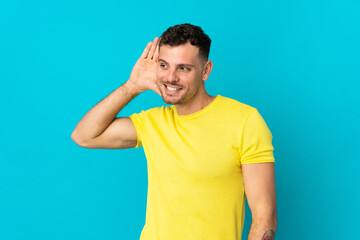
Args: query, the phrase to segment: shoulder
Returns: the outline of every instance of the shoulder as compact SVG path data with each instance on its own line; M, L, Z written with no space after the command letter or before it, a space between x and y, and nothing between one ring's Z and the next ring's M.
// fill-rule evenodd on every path
M247 117L253 113L255 111L257 111L258 110L254 107L239 101L228 97L222 96L220 96L222 108L227 112L231 113L232 114L239 115L242 117Z
M172 106L161 106L159 107L155 107L142 112L147 115L159 115L166 114L173 111L173 110Z
M163 115L166 115L172 112L173 110L171 106L159 106L161 107L156 107L145 110L140 111L142 112L132 114L132 116L138 116L144 119L145 118L156 118Z

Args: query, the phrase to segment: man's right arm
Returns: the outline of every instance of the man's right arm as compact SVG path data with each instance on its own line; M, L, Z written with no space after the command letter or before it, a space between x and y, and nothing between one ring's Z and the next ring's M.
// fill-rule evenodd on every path
M156 67L158 59L158 45L159 39L155 38L153 43L149 43L134 67L129 78L126 82L97 104L82 118L73 131L71 138L80 146L88 148L96 148L119 149L135 147L137 142L137 133L134 125L129 117L122 117L116 118L116 116L121 110L125 106L135 97L140 93L146 90L153 90L161 95L156 85Z
M77 125L72 134L71 137L78 145L88 148L130 148L136 146L137 138L136 130L130 118L126 117L115 118L118 112L134 98L138 93L135 88L131 84L131 82L126 82L105 98L94 106L80 121Z

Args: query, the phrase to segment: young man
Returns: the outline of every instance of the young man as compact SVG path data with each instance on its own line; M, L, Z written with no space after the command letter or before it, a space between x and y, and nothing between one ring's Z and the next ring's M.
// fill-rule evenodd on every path
M211 96L206 92L204 81L208 78L213 66L208 58L211 40L199 27L189 24L184 24L171 27L163 33L160 39L156 37L153 42L149 43L134 67L129 78L125 83L96 105L81 119L72 134L72 138L78 145L88 148L115 148L119 149L143 146L148 161L148 199L145 225L139 240L240 240L243 227L245 208L245 194L252 213L252 223L248 239L254 240L267 239L274 239L277 223L272 135L257 109L232 99L221 96ZM136 96L145 90L152 90L162 96L163 100L171 106L153 108L131 116L115 118L119 111Z

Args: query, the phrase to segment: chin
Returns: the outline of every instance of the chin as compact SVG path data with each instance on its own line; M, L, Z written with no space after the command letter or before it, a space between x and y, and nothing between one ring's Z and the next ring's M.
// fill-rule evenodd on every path
M166 104L170 104L175 105L180 103L180 100L175 99L171 99L165 98L163 96L163 100Z
M165 97L163 94L162 98L163 100L166 104L170 104L174 105L179 104L183 102L183 99L180 97L173 97L169 96L171 97L165 95Z

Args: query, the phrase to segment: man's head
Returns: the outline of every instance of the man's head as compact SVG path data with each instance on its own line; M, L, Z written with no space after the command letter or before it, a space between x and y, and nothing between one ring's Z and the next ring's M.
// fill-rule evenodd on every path
M157 76L158 74L158 79L157 83L164 101L169 104L181 104L188 103L192 100L200 99L207 95L204 86L204 82L208 77L212 68L212 62L208 60L210 48L211 40L203 31L200 27L189 24L181 24L169 28L162 34L159 45L159 58Z

